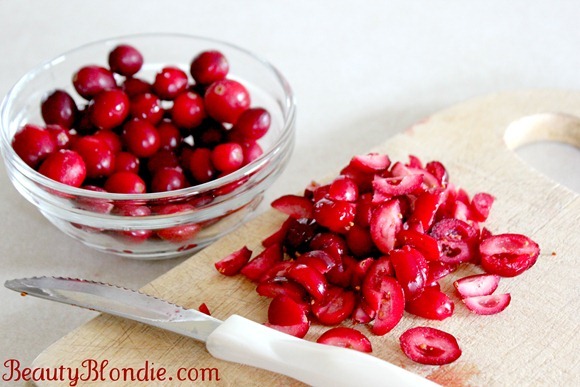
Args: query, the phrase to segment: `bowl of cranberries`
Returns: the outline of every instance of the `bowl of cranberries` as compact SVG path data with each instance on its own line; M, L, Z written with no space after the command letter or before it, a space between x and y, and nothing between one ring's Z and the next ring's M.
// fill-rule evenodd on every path
M250 218L267 190L287 165L294 143L296 106L292 90L283 75L267 61L252 53L229 43L200 37L172 34L146 34L121 37L91 43L63 54L36 67L21 78L4 98L0 110L2 156L9 176L16 189L53 224L65 233L97 250L137 259L164 259L192 253L233 230Z

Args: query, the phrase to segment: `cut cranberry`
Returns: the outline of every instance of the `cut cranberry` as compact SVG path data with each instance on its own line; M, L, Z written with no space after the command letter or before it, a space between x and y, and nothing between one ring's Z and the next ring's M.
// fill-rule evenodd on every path
M118 172L122 171L131 172L137 174L139 171L140 165L140 161L138 157L131 153L127 152L120 152L115 155L115 165L114 172Z
M126 76L132 76L140 70L143 64L143 56L137 49L132 46L125 44L116 46L109 54L108 59L109 68L114 72Z
M471 211L474 216L475 221L481 222L485 221L488 217L493 203L495 199L493 196L487 193L478 193L473 196L470 207Z
M274 279L264 280L257 285L256 290L259 295L271 298L281 295L287 296L298 302L304 302L306 299L308 294L303 287L292 281L278 278L272 278Z
M404 312L405 301L403 289L397 280L392 277L386 276L382 278L370 278L363 283L363 293L368 302L367 295L372 294L375 304L378 300L378 308L373 310L376 312L371 328L372 332L377 335L384 335L390 331L398 324L402 317ZM375 283L375 286L369 286L368 283ZM374 289L369 291L370 287Z
M151 192L163 192L177 190L182 189L186 187L186 178L184 174L180 168L162 168L157 171L154 174L151 181Z
M401 208L398 200L392 199L379 205L374 211L370 223L371 236L375 244L380 251L384 253L388 253L394 248L397 234L402 227L402 221Z
M42 101L41 108L41 112L44 122L48 125L53 124L60 125L66 128L71 128L75 123L78 113L78 108L73 98L65 90L55 90Z
M433 191L428 191L424 192L418 196L415 202L413 211L407 222L410 224L420 224L423 230L429 230L434 222L437 211L439 208L444 191L438 190Z
M438 161L431 161L425 165L425 169L432 175L436 178L440 186L446 187L449 181L448 173L446 169L442 163Z
M428 269L427 262L423 256L419 251L408 246L406 246L401 249L392 250L389 257L394 269L396 277L403 289L405 294L405 299L409 301L413 300L421 295L427 283L427 275Z
M372 352L372 345L369 339L361 332L352 328L344 327L335 327L326 331L317 339L317 343L352 349L362 352L368 353Z
M106 142L99 138L94 136L86 136L78 139L72 148L82 157L86 167L86 175L88 178L95 179L109 176L114 172L115 162L115 156L114 154Z
M211 180L216 176L217 172L212 163L211 160L212 151L207 148L195 148L191 154L189 164L189 169L191 173L195 180L199 183L203 183L207 182Z
M428 273L426 282L427 286L431 286L438 281L457 269L459 265L457 264L447 263L439 261L428 261Z
M358 191L358 187L353 179L345 176L339 176L333 180L329 187L328 194L328 198L335 201L342 201L353 202L357 201L359 193Z
M445 293L439 290L437 286L432 286L425 288L421 295L413 300L407 302L405 308L406 311L420 317L436 320L443 320L451 316L454 310L454 303Z
M294 195L284 195L274 200L271 204L272 207L285 214L297 219L304 218L313 218L313 206L312 202L308 199L302 196Z
M408 358L420 364L433 365L442 365L452 363L460 357L462 352L454 336L448 333L434 328L426 327L416 327L406 330L400 337L400 345L402 350Z
M321 274L318 270L303 264L296 264L289 270L287 275L289 279L291 279L302 285L315 300L319 300L323 299L328 287L327 282L323 274Z
M138 119L147 121L156 126L160 122L164 115L164 109L162 108L160 99L154 94L146 92L138 95L131 98L130 111L131 116Z
M460 263L467 262L474 259L476 255L478 233L472 226L465 222L458 219L448 218L440 221L435 224L431 230L431 234L438 242L441 253L441 261L449 263Z
M505 277L513 277L518 275L532 267L536 262L540 252L539 245L528 237L520 234L511 234L500 234L491 236L482 241L479 247L481 259L481 264L485 271L492 274L496 274Z
M322 250L312 250L304 253L297 257L295 262L309 266L319 271L320 273L325 274L331 270L337 264L335 259L328 253Z
M438 261L440 257L439 245L436 239L428 235L412 229L402 229L397 234L397 244L402 245L400 246L408 245L420 251L428 261Z
M232 276L238 274L244 265L248 262L253 252L244 245L242 248L231 253L214 264L217 270L222 274L228 276Z
M249 108L242 112L239 116L231 130L231 135L236 138L239 137L244 140L257 140L263 137L269 130L271 123L271 117L269 112L263 108L258 107L256 108Z
M410 175L399 177L392 177L386 178L375 176L372 183L374 191L373 200L375 203L384 201L395 196L414 194L420 192L423 179L422 175Z
M76 151L62 149L50 155L43 161L38 170L38 172L47 177L58 182L75 187L80 187L84 182L86 175L86 166L81 156Z
M201 225L196 223L188 223L157 230L156 233L161 239L174 243L180 243L188 241L194 238L198 234L201 229ZM188 204L169 204L161 207L156 210L156 213L160 215L169 215L192 211L196 208Z
M202 97L193 91L186 91L186 92L179 94L174 100L170 113L174 124L182 128L188 129L192 129L200 125L206 117L205 109Z
M94 65L91 65L80 68L73 76L73 85L78 94L84 98L90 100L99 93L104 90L113 89L117 87L115 79L112 73L108 69Z
M325 325L335 325L339 324L348 318L352 313L356 304L356 299L355 295L352 291L337 287L332 286L327 289L325 296L321 299L314 300L311 306L312 312L315 315L319 322Z
M184 91L186 90L189 81L186 73L177 67L169 66L163 68L156 76L152 87L155 92L162 100L172 100Z
M149 122L142 120L131 120L124 125L123 130L122 139L127 149L138 157L150 157L158 151L161 145L159 135L155 127Z
M309 248L315 250L322 250L330 254L336 261L340 261L341 258L345 253L347 249L347 245L344 239L338 234L322 232L314 235L309 243Z
M191 61L190 72L196 83L203 85L208 85L214 82L225 78L229 71L229 64L225 56L220 52L216 50L208 50L199 54Z
M211 316L211 313L206 303L202 303L198 308L198 311L205 314L209 316Z
M146 187L145 183L141 177L135 173L123 171L119 171L112 174L108 177L104 184L105 190L112 193L137 194L146 193Z
M282 261L282 253L280 245L274 244L264 250L251 260L242 268L240 272L249 279L253 281L258 281L263 275L265 273L275 265Z
M348 231L346 234L346 242L348 246L350 252L356 256L361 258L373 254L376 250L373 240L370 233L370 229L362 227L356 224L354 224Z
M57 150L56 141L50 132L39 126L28 124L19 129L12 139L12 146L16 154L27 164L31 167L34 168L51 154Z
M469 310L477 314L482 315L490 315L499 313L505 309L509 304L511 300L511 296L508 292L507 294L494 295L490 295L467 297L462 299L463 302Z
M381 171L387 169L390 165L391 161L387 155L375 153L368 153L370 154L354 156L351 160L349 164L355 167L364 172L371 173Z
M356 205L357 204L343 201L335 201L327 199L322 199L315 202L313 217L317 223L325 227L334 232L343 233L347 231L354 223L354 219L356 212Z
M499 275L489 274L479 274L458 279L453 284L459 294L462 298L478 296L484 296L492 294L497 289L500 279Z
M299 303L292 298L284 295L280 295L273 298L270 302L268 309L268 322L273 325L290 326L309 322L306 314L306 310L303 304Z
M207 113L216 120L227 123L235 123L242 112L250 107L250 95L244 86L240 83L234 80L228 79L224 79L215 82L210 85L205 93L204 98Z
M223 143L214 148L211 154L211 160L214 167L219 171L227 173L237 170L243 165L244 157L242 147L236 143Z

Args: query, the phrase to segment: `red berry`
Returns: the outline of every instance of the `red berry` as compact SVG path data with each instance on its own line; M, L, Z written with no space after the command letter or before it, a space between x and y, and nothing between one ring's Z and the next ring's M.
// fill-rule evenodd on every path
M53 124L60 125L66 128L71 128L74 124L78 114L78 108L73 98L64 90L56 90L44 99L41 105L41 114L46 124Z
M408 246L405 246L401 249L395 249L390 252L389 257L395 271L395 276L403 288L405 295L405 300L410 301L421 295L427 284L427 275L428 269L427 262L420 252Z
M151 181L151 192L162 192L176 190L181 189L186 187L186 179L183 173L180 168L163 168L155 172Z
M222 274L228 276L232 276L239 273L243 266L248 262L252 255L252 251L245 246L240 249L228 255L220 260L214 264L217 270Z
M91 99L103 90L112 89L117 87L115 79L112 73L105 68L94 65L90 65L80 68L73 76L73 84L76 91L85 99Z
M313 217L317 223L325 227L334 232L343 233L347 231L354 223L354 219L356 212L356 205L353 203L342 201L334 201L327 199L322 199L315 202Z
M280 245L274 244L264 250L251 260L242 268L240 272L249 279L253 281L257 281L270 269L278 263L282 261L282 253Z
M335 327L326 331L317 339L317 343L352 349L362 352L368 353L372 352L372 345L369 339L362 333L354 328L344 327Z
M339 324L348 318L352 313L355 307L356 299L354 292L338 287L329 287L326 292L325 296L321 299L317 299L313 301L311 307L313 313L321 324L328 325L335 325Z
M217 173L211 161L212 150L205 148L195 148L191 154L189 160L189 169L194 179L199 183L204 183L214 179Z
M120 136L113 131L106 130L98 131L92 136L99 139L105 143L111 150L115 154L122 151L122 142Z
M146 192L146 186L144 181L135 173L124 171L120 171L114 173L108 177L104 184L104 187L106 191L113 193L138 194Z
M138 119L147 121L156 126L160 122L164 115L164 109L162 108L160 99L154 94L146 92L138 95L131 98L130 111L131 116Z
M228 123L235 123L242 112L249 108L250 104L250 95L244 86L240 83L234 80L224 79L211 84L205 93L204 98L206 110L210 116L218 121Z
M303 304L299 303L289 296L280 295L273 298L270 302L268 309L268 322L273 325L290 326L309 322Z
M170 113L174 124L185 129L192 129L200 125L206 116L205 109L202 97L192 91L188 91L178 95L174 100Z
M490 315L499 313L505 309L510 304L511 296L508 292L507 294L495 295L490 295L467 297L462 299L462 301L470 311L480 315Z
M14 136L12 140L12 146L15 152L25 163L34 168L51 154L56 151L57 147L55 139L50 132L39 126L27 124L18 131Z
M474 259L476 253L478 232L472 226L465 222L454 218L448 218L440 221L433 225L431 232L431 236L437 240L441 254L440 258L442 262L453 263L460 263L467 262Z
M370 223L371 236L378 249L383 253L387 254L394 248L398 231L402 228L402 220L401 207L399 201L394 199L382 203L373 211Z
M244 157L244 165L247 165L251 163L256 160L264 154L263 150L259 143L256 141L249 140L241 143L243 149Z
M125 146L130 152L141 158L144 157L150 157L158 151L160 147L160 139L156 129L153 125L146 121L140 120L131 120L124 125L123 130L122 139Z
M465 277L456 280L453 284L459 294L462 298L480 296L486 296L492 294L497 288L499 284L500 278L498 275L490 274L479 274Z
M190 68L190 72L196 83L203 85L208 85L214 82L225 78L229 70L229 64L226 58L221 52L214 50L205 51L197 55L192 61Z
M174 243L180 243L188 241L195 237L201 229L201 225L194 223L187 223L184 224L159 230L155 233L162 239ZM188 204L170 204L163 206L156 211L158 215L164 215L177 214L183 212L193 211L195 208Z
M491 236L482 241L479 247L479 251L481 256L481 265L486 272L499 275L505 277L513 277L518 275L532 267L536 262L540 252L538 244L526 236L518 234L511 234L500 234Z
M51 137L52 136L57 149L65 149L70 147L74 136L69 130L64 127L60 125L54 124L48 124L45 129L50 133Z
M163 68L156 76L153 85L153 89L160 98L164 100L172 100L184 91L188 85L188 79L187 74L177 67L169 66Z
M223 143L214 148L211 154L211 160L214 167L219 171L227 173L239 169L243 164L244 159L242 146L236 143Z
M129 98L121 89L111 89L109 90L105 90L96 94L89 104L89 118L96 127L103 130L110 130L122 124L129 114Z
M182 140L182 136L180 130L172 122L167 120L163 120L157 126L157 131L159 135L160 139L160 149L165 150L174 150L178 148L181 144Z
M179 165L179 161L178 157L174 151L170 150L160 150L149 158L147 162L147 168L150 173L154 174L158 171L165 168L181 168Z
M129 45L123 44L116 47L109 53L108 60L109 66L113 72L126 76L132 76L140 70L143 64L143 56L137 49Z
M297 219L304 218L313 218L313 206L312 202L308 199L302 196L294 195L284 195L274 200L271 204L272 207L285 214Z
M38 170L41 174L58 182L75 187L80 187L83 183L86 176L86 168L82 157L75 151L62 149L52 154L43 161Z
M138 174L139 170L140 160L134 154L127 152L118 152L115 157L115 167L114 171L116 172L125 171L134 173Z
M289 269L287 277L302 285L315 300L320 300L325 296L328 286L325 276L317 270L304 264L297 264Z
M124 238L124 239L133 243L141 243L148 239L153 235L153 231L149 229L135 228L128 230L120 230L116 232ZM126 216L136 217L151 216L151 211L148 206L134 205L124 205L120 207L115 207L113 213L120 216Z
M114 154L106 142L94 136L85 136L76 141L73 148L83 159L86 166L86 174L88 178L94 179L108 176L113 173L115 164L115 158Z
M130 77L125 79L125 80L121 86L122 90L131 98L145 93L152 92L152 85L146 81L142 79L133 77Z
M266 134L270 127L271 121L270 113L265 108L248 108L241 113L235 123L231 130L233 136L238 136L244 140L256 140L261 138Z
M436 320L443 320L451 316L454 310L454 303L446 294L439 290L438 286L430 286L423 291L422 294L413 300L407 301L405 309L406 311L420 317Z
M417 363L431 365L442 365L452 363L460 357L462 352L458 345L457 340L450 334L434 328L426 327L416 327L406 330L400 337L400 346L406 356Z

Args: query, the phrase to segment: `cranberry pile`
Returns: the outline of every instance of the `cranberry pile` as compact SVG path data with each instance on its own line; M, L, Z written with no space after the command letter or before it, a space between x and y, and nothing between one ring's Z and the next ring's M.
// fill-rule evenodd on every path
M15 135L12 141L13 149L25 163L47 177L68 185L117 193L133 194L171 191L207 182L232 172L253 161L263 153L258 141L269 130L271 118L267 109L252 106L249 92L243 84L229 77L229 63L222 53L212 50L199 53L191 62L188 74L177 66L168 65L160 69L151 81L138 77L144 62L143 55L134 47L122 44L114 48L108 55L108 68L95 65L86 65L73 74L72 81L79 103L66 91L59 89L52 91L42 102L40 107L44 125L26 124Z
M215 263L217 270L228 277L240 273L255 283L257 294L271 298L266 325L298 337L304 337L312 322L332 327L317 340L322 343L348 347L368 352L372 350L370 341L359 330L338 325L348 320L355 324L367 324L374 335L385 335L399 323L405 312L427 319L443 320L452 316L455 306L453 300L441 289L440 281L461 265L475 265L483 269L481 273L458 279L453 283L463 304L476 314L486 315L498 313L506 308L510 301L510 294L495 294L500 278L517 276L534 265L539 255L539 246L527 236L516 234L493 234L481 224L486 221L495 198L486 192L470 195L450 182L446 168L438 160L423 164L419 158L410 155L408 162L392 162L387 155L373 153L354 157L333 181L325 185L311 184L302 195L285 195L273 201L272 206L289 216L279 230L262 241L264 249L255 255L245 246ZM455 338L448 333L434 328L421 326L407 330L400 338L401 348L409 358L423 364L447 364L457 359L462 353Z

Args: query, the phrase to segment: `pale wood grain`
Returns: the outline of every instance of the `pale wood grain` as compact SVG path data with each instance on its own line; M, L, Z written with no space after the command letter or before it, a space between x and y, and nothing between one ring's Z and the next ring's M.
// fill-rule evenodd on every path
M520 277L502 279L499 291L512 293L512 303L503 313L493 316L476 316L468 312L453 294L457 309L453 317L441 322L429 321L406 315L400 325L384 337L371 337L375 355L446 385L504 386L509 385L580 385L579 326L580 299L578 285L580 206L579 195L537 173L518 159L511 149L525 142L546 139L566 141L580 147L580 93L560 91L527 91L493 95L460 104L428 118L374 149L386 153L394 160L405 160L410 153L426 161L436 159L446 164L453 182L473 194L479 191L491 192L497 198L486 226L493 232L512 232L528 234L541 245L542 253L536 265ZM297 385L293 380L249 367L226 363L209 357L202 343L173 334L109 316L100 316L66 336L39 355L33 366L40 367L78 366L85 358L107 359L113 367L142 367L146 360L158 367L165 367L173 372L179 367L218 367L221 385L246 386ZM278 228L284 217L270 210L146 286L143 290L187 307L195 308L204 301L216 317L225 318L234 312L260 322L266 320L267 301L259 298L250 283L241 278L225 278L215 271L212 263L243 244L258 251L260 240ZM419 324L437 327L454 334L463 349L463 356L453 364L441 367L420 366L405 358L398 347L398 337L405 329ZM480 271L476 268L468 267L446 279L442 286L451 292L453 279ZM306 338L313 341L325 328L313 326ZM505 130L514 122L509 131L504 141Z

